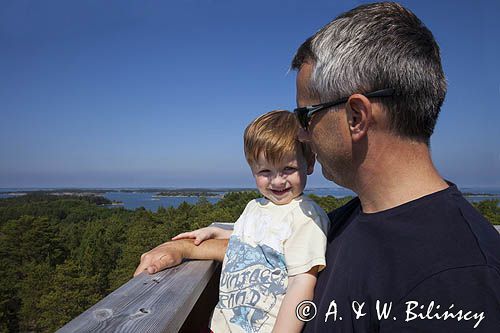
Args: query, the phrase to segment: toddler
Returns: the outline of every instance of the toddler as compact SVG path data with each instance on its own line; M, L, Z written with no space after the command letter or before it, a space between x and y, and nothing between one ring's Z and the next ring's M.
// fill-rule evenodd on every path
M297 141L298 123L294 115L288 111L278 110L264 114L253 121L246 129L244 135L244 150L258 189L263 198L250 201L234 225L233 231L209 227L181 234L172 239L195 238L195 244L200 244L203 240L211 238L230 238L223 262L219 290L219 301L212 315L210 327L213 332L300 332L304 324L296 318L296 308L300 302L312 299L317 273L325 267L326 234L329 220L325 212L313 201L303 194L307 176L312 173L315 159L308 146Z

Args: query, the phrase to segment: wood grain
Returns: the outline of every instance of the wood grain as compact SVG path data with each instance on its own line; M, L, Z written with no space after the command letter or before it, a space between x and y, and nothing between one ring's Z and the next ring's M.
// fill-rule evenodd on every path
M220 269L221 264L211 260L187 260L178 266L165 270L153 275L143 273L132 279L57 331L61 333L72 332L178 332L182 326L210 280ZM223 224L213 223L225 228L232 228L232 224Z

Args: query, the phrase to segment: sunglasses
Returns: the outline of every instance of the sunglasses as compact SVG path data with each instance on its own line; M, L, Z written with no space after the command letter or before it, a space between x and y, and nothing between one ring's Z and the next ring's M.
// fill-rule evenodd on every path
M345 97L335 101L319 104L297 108L293 110L299 122L301 127L306 131L311 120L313 114L322 110L342 104L348 101L349 97ZM367 93L362 95L368 98L381 97L388 97L394 95L395 90L392 87L387 89L379 90L372 92Z

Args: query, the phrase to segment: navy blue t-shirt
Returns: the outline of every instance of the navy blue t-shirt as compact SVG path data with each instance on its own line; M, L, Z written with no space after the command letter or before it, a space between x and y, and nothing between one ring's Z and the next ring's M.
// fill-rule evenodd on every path
M363 214L358 197L329 214L332 224L328 238L327 267L319 274L315 290L314 302L317 307L316 316L305 325L303 332L500 332L500 236L493 226L466 201L454 184L448 188L385 211L368 214Z

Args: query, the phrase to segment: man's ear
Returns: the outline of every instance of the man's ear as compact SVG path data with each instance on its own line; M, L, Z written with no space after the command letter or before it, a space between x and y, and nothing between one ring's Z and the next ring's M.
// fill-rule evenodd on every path
M356 142L362 139L367 133L369 127L372 122L372 105L369 99L363 95L359 94L353 94L349 99L346 105L347 120L348 122L351 135L353 141Z

